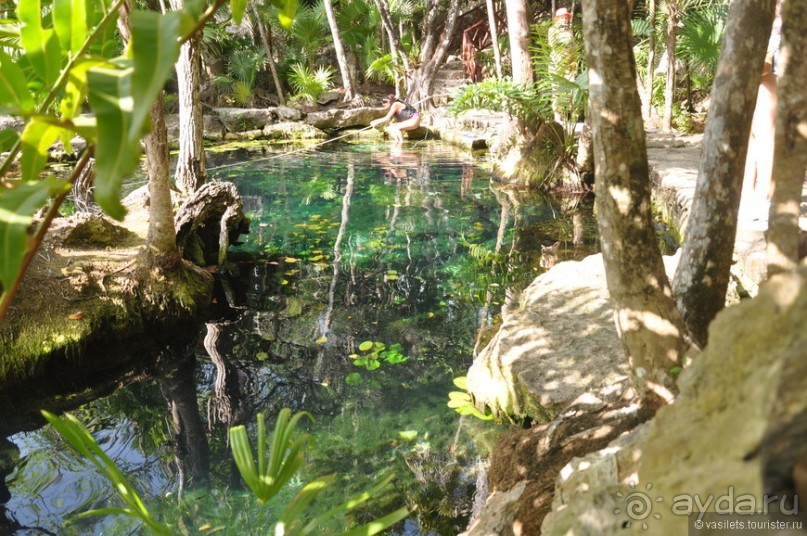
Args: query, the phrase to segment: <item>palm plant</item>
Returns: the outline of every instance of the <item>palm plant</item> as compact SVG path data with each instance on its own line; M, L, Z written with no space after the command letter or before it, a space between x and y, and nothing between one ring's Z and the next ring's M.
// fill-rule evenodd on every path
M291 35L294 42L302 52L306 59L307 65L310 70L314 69L315 61L323 46L329 39L330 33L323 5L321 0L314 5L304 8L298 11L291 29Z
M300 62L292 66L290 74L288 75L289 81L294 91L291 100L312 103L323 93L332 88L332 80L334 72L331 67L321 66L313 71Z
M689 66L693 82L697 89L708 90L712 84L719 57L721 45L727 18L727 5L712 5L686 13L681 31L677 49L680 57L685 60Z

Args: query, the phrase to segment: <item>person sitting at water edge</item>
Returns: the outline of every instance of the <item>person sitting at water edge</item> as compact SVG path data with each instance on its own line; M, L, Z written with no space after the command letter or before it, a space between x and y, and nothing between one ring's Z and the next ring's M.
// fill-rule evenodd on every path
M420 114L414 107L407 103L390 94L385 97L382 101L382 105L388 108L387 114L382 118L371 121L370 126L375 127L388 122L394 118L397 122L388 126L388 132L395 142L399 143L403 142L403 131L413 130L419 127L420 123Z

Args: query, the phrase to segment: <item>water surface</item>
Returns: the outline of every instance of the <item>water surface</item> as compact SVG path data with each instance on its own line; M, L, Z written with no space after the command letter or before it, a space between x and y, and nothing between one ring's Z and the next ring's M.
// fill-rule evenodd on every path
M395 485L380 493L345 523L369 520L404 505L413 512L394 534L455 534L464 530L496 427L471 417L462 417L446 406L453 378L464 375L474 355L490 337L503 302L558 259L581 258L596 247L591 209L584 202L551 200L534 193L504 189L494 185L478 159L436 143L409 144L399 149L376 143L357 143L286 155L269 151L228 151L211 157L211 178L235 181L252 221L251 232L232 252L233 265L220 273L215 308L200 330L142 357L144 367L117 382L126 385L75 410L109 454L135 482L150 508L172 523L228 534L267 533L274 514L301 483L332 472L338 476L320 500L320 508L343 501L392 472L396 475ZM12 445L0 450L17 460L6 480L11 497L0 509L0 533L19 534L62 533L129 534L137 524L119 517L89 518L63 528L64 521L83 511L116 503L108 484L51 429L32 426L7 438ZM315 422L304 426L314 437L305 468L295 486L265 508L242 490L229 456L226 429L245 422L253 433L256 412L271 418L283 407L311 412ZM338 533L338 526L327 526L322 534Z

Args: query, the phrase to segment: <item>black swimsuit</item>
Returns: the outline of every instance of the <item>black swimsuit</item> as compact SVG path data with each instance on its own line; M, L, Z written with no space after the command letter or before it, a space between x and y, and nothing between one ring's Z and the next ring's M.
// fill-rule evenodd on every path
M396 102L400 102L405 104L405 108L400 111L393 116L399 122L405 121L417 115L418 115L418 111L413 107L409 104L402 101L396 99Z

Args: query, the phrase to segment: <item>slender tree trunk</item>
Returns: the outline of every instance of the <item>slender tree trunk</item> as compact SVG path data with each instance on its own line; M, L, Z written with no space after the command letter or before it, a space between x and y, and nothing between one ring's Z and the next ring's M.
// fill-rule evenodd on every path
M206 182L206 162L203 141L203 116L200 97L201 77L201 61L200 57L201 41L201 31L182 45L176 66L179 104L179 151L176 168L176 185L187 196ZM183 8L184 0L170 0L171 8L177 12Z
M171 189L167 135L163 110L163 94L160 93L151 110L152 131L144 138L144 149L149 179L149 217L148 242L151 250L161 254L178 254L173 208L171 201Z
M486 0L486 5L489 27L491 36L492 46L494 54L495 67L497 80L501 80L502 78L501 55L498 40L498 31L496 21L496 14L493 0Z
M645 88L645 97L643 103L643 118L650 119L652 108L652 102L653 86L655 66L655 57L656 37L655 32L656 10L656 0L648 0L647 9L648 20L650 27L650 32L648 42L649 51L647 61L647 70Z
M323 3L333 39L337 60L341 75L345 92L343 101L350 101L354 99L354 85L347 61L347 58L333 9L332 0L323 0Z
M514 82L530 85L534 83L532 63L529 51L530 35L530 12L527 0L505 0L511 59L512 77Z
M680 365L685 348L683 340L683 323L673 299L652 223L649 170L647 160L645 134L637 85L628 5L622 0L590 0L583 3L583 20L587 62L590 74L590 100L594 145L597 211L607 283L615 311L616 326L629 360L637 388L644 398L653 403L671 401L675 388L671 370Z
M686 228L682 254L674 280L675 295L687 325L696 342L706 345L709 325L717 313L724 307L732 260L749 134L774 13L775 0L744 0L730 5L724 42L713 88L709 116L704 135L696 188L689 218Z
M667 0L668 18L667 23L666 50L668 63L667 68L665 90L665 106L662 127L664 131L672 131L672 116L674 100L674 94L676 79L676 58L675 49L677 37L677 31L678 11L677 0Z
M270 71L278 98L279 104L285 106L286 102L282 86L276 68L273 54L272 45L271 28L266 26L261 19L254 2L250 2L254 23L258 28L268 61Z
M807 64L804 60L807 56L807 3L790 0L783 3L782 11L782 39L776 70L781 72L778 82L778 99L772 180L773 188L769 219L768 242L768 277L780 272L793 270L798 264L799 221L802 186L807 166L807 113Z
M171 199L171 191L167 137L163 108L163 92L160 92L150 111L152 127L150 132L143 140L146 165L149 179L148 185L149 193L149 224L146 251L153 257L173 256L178 257L178 252ZM124 43L128 43L131 36L129 25L130 2L125 2L121 7L118 22L118 29Z
M459 0L449 0L448 6L444 9L439 10L439 16L428 17L424 28L428 33L422 45L421 63L410 79L408 86L408 99L412 104L427 107L431 105L431 97L433 93L434 77L445 61L449 46L456 30L459 13ZM439 26L443 27L442 36L438 35ZM438 12L437 6L433 6L430 12Z
M383 25L390 43L390 48L401 60L403 64L404 70L408 73L410 69L409 60L401 41L400 36L396 30L392 20L389 7L386 0L374 0L376 6L380 13Z

